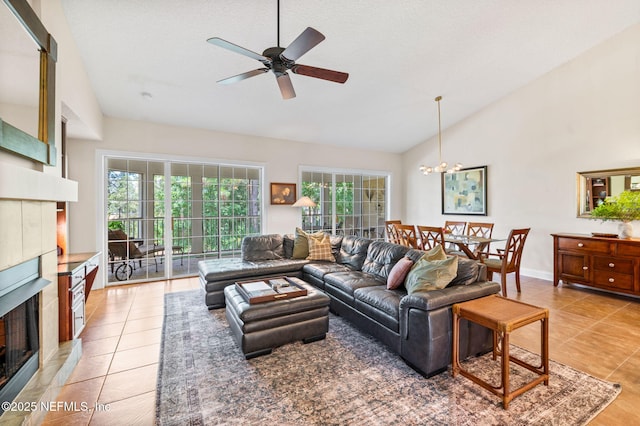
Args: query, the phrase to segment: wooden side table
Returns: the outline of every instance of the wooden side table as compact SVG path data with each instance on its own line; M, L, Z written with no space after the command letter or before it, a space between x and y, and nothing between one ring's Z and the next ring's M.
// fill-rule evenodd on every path
M454 304L452 308L453 314L453 322L452 375L460 374L485 388L494 394L502 397L503 408L507 409L510 401L515 397L543 382L548 386L549 376L549 366L548 325L549 313L548 309L538 307L496 295L492 295L462 303ZM501 355L501 386L494 386L461 367L459 357L459 325L462 318L491 329L493 333L493 359L496 360L498 355ZM534 366L509 354L509 334L514 330L537 321L541 321L541 366ZM515 390L510 390L509 371L509 362L513 362L537 374L535 379Z

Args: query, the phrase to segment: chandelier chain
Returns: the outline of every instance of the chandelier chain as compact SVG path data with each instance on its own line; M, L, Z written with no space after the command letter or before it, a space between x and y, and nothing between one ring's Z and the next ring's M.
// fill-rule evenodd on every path
M438 138L439 158L439 162L437 166L433 167L421 165L419 169L423 174L427 175L432 173L439 172L453 173L458 171L462 169L462 163L457 163L452 167L447 169L448 164L442 160L442 143L441 114L440 101L442 100L442 96L437 96L435 100L437 104L438 120Z

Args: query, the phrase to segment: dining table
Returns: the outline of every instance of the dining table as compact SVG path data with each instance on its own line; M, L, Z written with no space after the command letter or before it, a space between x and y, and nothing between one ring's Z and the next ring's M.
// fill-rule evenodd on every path
M493 242L504 241L504 238L488 238L477 236L446 233L444 235L444 242L449 243L456 244L459 249L469 258L475 260L480 260L487 245Z

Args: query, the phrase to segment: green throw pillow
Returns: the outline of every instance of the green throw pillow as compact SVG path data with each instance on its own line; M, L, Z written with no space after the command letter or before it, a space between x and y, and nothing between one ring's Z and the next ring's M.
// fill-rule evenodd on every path
M445 288L456 276L457 272L458 260L458 256L452 256L442 260L429 261L421 259L416 263L408 274L405 280L405 286L409 295L418 291L427 291L441 289Z
M432 261L443 260L447 259L447 256L442 246L443 245L437 244L436 246L426 252L425 253L421 258L421 260Z
M309 248L308 237L314 237L316 238L321 237L325 234L322 232L318 232L313 234L309 234L300 228L296 226L295 232L295 236L293 250L292 259L306 259L309 255Z

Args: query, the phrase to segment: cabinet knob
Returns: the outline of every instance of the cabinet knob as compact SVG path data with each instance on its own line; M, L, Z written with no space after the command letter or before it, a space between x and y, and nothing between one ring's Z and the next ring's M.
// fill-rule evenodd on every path
M608 266L612 268L616 267L615 266L615 264L613 263L609 263L609 265Z
M584 245L585 244L581 243L576 244L579 246L577 247L584 247Z
M582 270L583 269L584 270L588 270L588 266L583 266Z
M615 281L614 278L610 278L607 280L611 283L613 283Z

